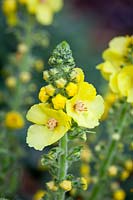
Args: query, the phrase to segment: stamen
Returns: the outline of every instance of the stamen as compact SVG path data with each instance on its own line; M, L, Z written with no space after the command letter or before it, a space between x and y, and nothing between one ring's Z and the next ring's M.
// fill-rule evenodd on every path
M87 107L85 105L82 101L77 101L75 105L74 106L75 111L79 112L86 111L87 111Z
M57 128L57 126L58 123L56 119L52 118L48 120L47 125L48 129L53 130L56 126Z

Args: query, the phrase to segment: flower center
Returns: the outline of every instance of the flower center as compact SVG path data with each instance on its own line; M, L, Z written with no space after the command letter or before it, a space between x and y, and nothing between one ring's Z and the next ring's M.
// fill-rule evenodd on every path
M52 118L48 120L47 125L48 129L53 130L56 126L57 128L57 126L58 123L56 119Z
M87 111L87 107L85 105L82 101L77 101L75 105L74 106L75 111L79 112L78 111L80 112L85 111Z
M39 0L41 4L42 3L45 3L47 1L45 0Z

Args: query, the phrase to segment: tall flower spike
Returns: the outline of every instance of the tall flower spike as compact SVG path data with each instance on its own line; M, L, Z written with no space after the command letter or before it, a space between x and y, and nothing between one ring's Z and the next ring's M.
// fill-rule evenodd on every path
M49 64L53 67L65 67L63 66L68 67L74 67L75 65L74 58L72 56L72 52L69 45L66 41L61 42L58 46L57 44L57 46L54 50L51 57L49 59Z

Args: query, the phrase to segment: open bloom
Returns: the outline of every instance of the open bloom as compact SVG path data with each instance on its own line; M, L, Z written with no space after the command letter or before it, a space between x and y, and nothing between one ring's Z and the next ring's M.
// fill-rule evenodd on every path
M129 62L126 60L126 56L130 48L130 44L132 44L132 37L126 36L127 37L121 36L117 37L116 37L111 40L109 44L109 48L104 51L103 53L103 57L104 59L109 61L113 64L117 66L119 66L124 65L122 64Z
M38 22L44 25L49 25L51 24L53 20L53 16L54 12L57 12L62 8L63 4L62 0L56 0L56 3L55 0L27 0L27 6L28 10L31 14L35 14L36 18L37 18Z
M126 66L123 68L122 68L120 72L112 76L110 80L110 88L111 88L113 92L117 93L119 96L123 97L127 97L127 102L132 103L133 103L133 65L129 65L131 66Z
M42 150L44 147L52 144L59 140L60 138L64 136L65 133L69 130L70 126L70 117L68 117L66 113L65 113L61 110L56 111L56 110L49 108L44 104L42 103L38 104L37 104L31 107L27 114L27 119L32 122L36 124L35 125L31 125L28 130L27 138L27 142L30 147L34 147L37 150Z
M99 125L99 120L104 111L104 103L103 99L100 95L96 95L96 91L94 87L90 84L86 82L81 82L79 86L77 95L76 95L71 99L66 102L66 110L68 115L73 118L73 120L77 122L78 125L83 127L90 128L94 128L94 127Z
M113 74L114 74L120 70L120 67L118 65L116 66L111 63L112 62L106 61L98 65L97 66L96 68L100 70L103 77L107 80L109 80L110 76Z

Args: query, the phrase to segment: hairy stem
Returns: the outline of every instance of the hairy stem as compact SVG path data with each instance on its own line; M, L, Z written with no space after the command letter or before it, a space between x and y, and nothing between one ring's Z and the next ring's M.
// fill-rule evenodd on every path
M115 153L116 155L117 146L118 142L112 138L112 140L111 140L106 153L106 157L105 158L101 164L99 171L98 177L98 181L93 188L89 200L97 200L99 196L100 194L101 196L101 191L103 187L103 184L106 182L102 181L105 179L108 167L109 167L113 160ZM121 112L120 117L118 121L117 126L115 128L117 134L121 137L122 135L125 124L125 121L127 117L128 112L127 111L127 104L122 106L124 107L123 108Z
M60 148L61 148L63 153L60 155L59 160L59 165L58 178L59 182L60 182L66 178L68 165L67 160L67 134L65 134L61 139L59 143L60 143ZM64 191L61 189L60 188L57 199L60 200L64 200L65 198L65 191Z

